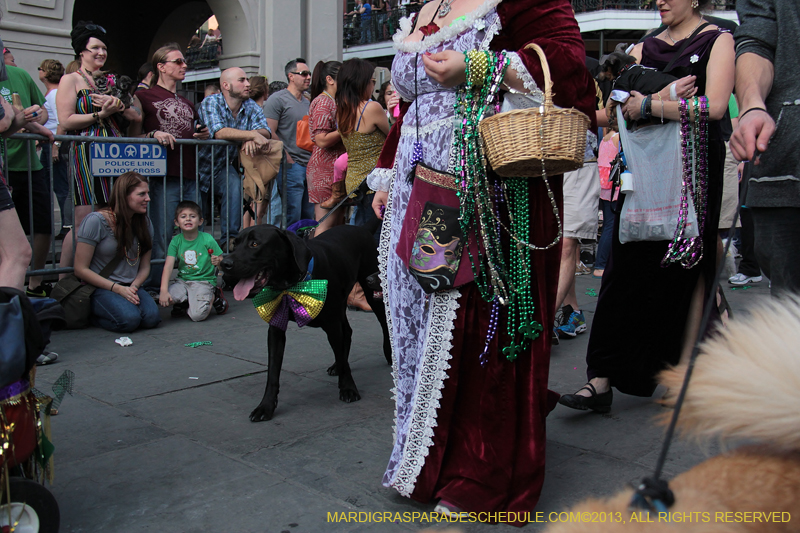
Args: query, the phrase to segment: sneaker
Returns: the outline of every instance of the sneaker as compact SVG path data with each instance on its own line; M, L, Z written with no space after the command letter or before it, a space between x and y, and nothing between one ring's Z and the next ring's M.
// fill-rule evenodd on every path
M37 366L49 364L55 362L58 358L58 354L54 352L49 352L45 351L37 357L36 364Z
M573 308L568 304L556 311L555 319L551 341L551 345L558 345L559 343L558 328L564 325L569 317L573 312Z
M226 313L229 307L228 303L224 296L223 291L216 287L215 292L215 299L213 305L215 310L218 315L222 315Z
M578 334L586 332L587 329L584 314L580 311L573 311L569 316L568 321L563 325L557 328L557 333L560 338L568 339L576 337Z
M728 279L729 284L735 285L739 286L744 285L751 283L757 283L762 281L762 275L754 276L748 276L742 273L738 273Z
M187 310L189 306L188 301L182 302L174 304L171 313L171 317L178 318L183 317L187 315Z
M25 292L27 297L38 298L43 298L48 297L52 290L52 286L44 283L32 289L28 287Z
M579 261L576 265L576 268L575 275L583 275L591 273L591 269L584 264L583 261Z

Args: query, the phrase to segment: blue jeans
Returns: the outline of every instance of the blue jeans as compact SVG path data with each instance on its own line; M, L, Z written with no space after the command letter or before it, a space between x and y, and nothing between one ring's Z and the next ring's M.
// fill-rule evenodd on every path
M209 192L213 191L215 197L221 198L220 205L221 209L220 222L221 237L219 243L226 243L228 239L237 237L241 228L242 218L242 179L235 167L231 165L225 168L212 179L213 182L208 192L200 194L198 204L202 207L212 204L207 203ZM184 181L184 199L196 201L196 182L192 180ZM209 224L213 218L213 207L209 210L203 209L204 215L204 224Z
M611 251L612 237L615 230L617 216L612 210L617 208L617 202L600 199L600 205L603 215L603 228L601 236L598 243L597 254L594 266L595 270L604 270Z
M144 289L140 288L137 293L141 304L135 305L116 293L103 289L97 288L91 297L91 318L93 324L109 331L121 333L130 333L141 327L146 329L155 328L161 321L158 307L153 299Z
M149 177L150 193L150 218L154 228L152 259L164 259L171 239L173 235L175 212L178 204L183 198L179 177Z
M306 167L298 163L289 164L284 162L274 183L270 205L271 215L271 223L276 226L280 225L282 201L281 196L283 189L282 185L283 165L286 165L287 191L287 227L302 219L315 219L313 204L309 204L306 177Z
M71 227L74 222L74 203L72 200L66 156L61 156L58 161L53 164L51 156L52 145L48 143L43 143L40 160L45 169L47 180L50 180L50 166L53 165L53 180L52 187L57 199L61 214L61 227Z

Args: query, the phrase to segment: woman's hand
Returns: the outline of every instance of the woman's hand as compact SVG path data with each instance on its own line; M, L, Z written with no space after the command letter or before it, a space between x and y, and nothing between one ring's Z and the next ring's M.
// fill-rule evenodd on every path
M173 301L168 291L162 290L160 291L159 300L159 304L163 307L167 307L173 303Z
M623 117L627 120L637 120L641 118L641 105L645 96L636 91L631 91L631 95L623 105L622 109L623 113Z
M117 284L113 286L113 291L135 305L139 305L140 301L138 295L138 289L122 285Z
M676 92L678 99L684 99L694 97L697 93L697 87L695 86L696 76L692 75L679 79L674 83ZM667 100L670 99L670 85L661 90L663 100ZM666 95L662 94L666 91Z
M166 132L161 131L157 131L153 133L153 138L157 140L161 145L169 145L170 149L174 149L174 144L175 140L174 136Z
M384 216L385 207L388 201L388 191L376 191L373 198L372 207L378 219L383 220Z
M466 64L464 54L453 50L446 50L441 52L433 54L426 53L422 57L424 67L427 75L436 82L445 87L453 87L466 81Z
M400 101L400 96L396 93L389 98L386 102L388 112L391 117L394 117L395 108L399 105Z

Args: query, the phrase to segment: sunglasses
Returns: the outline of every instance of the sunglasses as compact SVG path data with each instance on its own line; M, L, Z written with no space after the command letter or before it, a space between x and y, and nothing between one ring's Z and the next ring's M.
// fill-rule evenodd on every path
M93 24L89 24L85 25L85 28L91 31L95 31L96 30L101 32L105 34L106 33L106 29L101 26Z
M163 63L174 63L179 66L184 66L182 65L188 64L187 63L184 58L176 58L178 59L168 60L164 60Z
M299 76L308 77L312 75L312 73L311 72L306 70L307 71L295 72L290 72L290 74L301 75Z

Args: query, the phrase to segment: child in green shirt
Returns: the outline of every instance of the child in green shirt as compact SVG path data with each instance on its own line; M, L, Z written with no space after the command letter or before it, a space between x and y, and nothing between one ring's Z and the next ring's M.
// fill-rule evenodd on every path
M207 318L211 310L212 304L218 314L224 314L228 310L228 305L221 291L216 286L215 268L222 260L220 247L212 236L198 230L203 222L199 205L191 201L183 201L178 204L175 215L175 222L182 232L171 240L163 270L159 303L164 307L174 303L172 317L187 315L194 321L201 321ZM176 280L170 285L170 276L177 259L178 265L178 275Z

